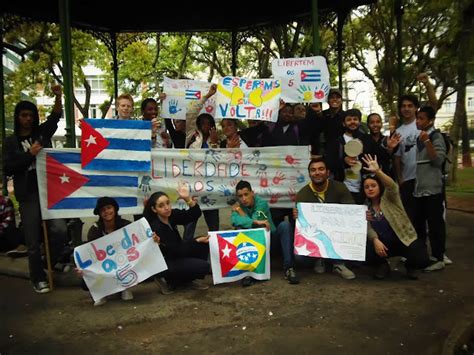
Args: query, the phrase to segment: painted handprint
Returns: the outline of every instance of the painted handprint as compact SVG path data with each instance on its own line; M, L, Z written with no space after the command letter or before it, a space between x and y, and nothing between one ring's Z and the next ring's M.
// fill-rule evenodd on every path
M290 179L294 184L297 184L304 183L306 179L306 178L298 169L296 176L291 176Z
M280 171L277 171L275 175L272 180L272 181L274 185L278 185L281 182L286 179L285 175Z
M279 193L274 193L270 195L272 196L271 197L269 201L270 204L274 204L278 202L278 201L281 196L281 194Z
M292 202L296 202L296 191L292 188L291 187L288 191L288 195L290 199Z
M225 185L220 185L218 188L219 191L223 193L224 196L229 196L233 195L233 194L229 188Z
M200 202L205 205L207 206L211 206L215 204L216 203L216 199L211 199L207 196L203 196L200 198Z
M173 115L182 110L180 107L178 110L178 100L176 99L171 99L169 103L169 113Z
M314 95L316 99L323 99L328 94L329 90L330 89L328 85L324 84L318 89L319 88L315 88L315 90Z
M313 94L312 90L310 86L303 85L299 85L301 86L297 89L298 94L299 92L298 98L306 102L310 102L312 99Z
M254 159L258 162L259 159L261 154L260 150L253 150L251 154L247 154L249 155L246 157L249 161L253 161Z
M221 154L220 156L220 151L212 149L208 149L207 151L206 149L206 159L207 161L207 157L209 156L216 162L220 160Z
M268 173L264 172L262 174L261 172L260 179L260 186L264 188L268 187L268 181L267 174Z
M151 176L147 176L149 175L145 176L142 176L140 184L139 183L139 188L145 193L151 191L150 181L152 180Z
M289 165L294 166L299 164L300 163L300 159L296 158L291 155L286 155L285 160Z
M259 163L258 168L256 172L257 176L261 176L264 175L266 176L267 165L265 164L260 164Z

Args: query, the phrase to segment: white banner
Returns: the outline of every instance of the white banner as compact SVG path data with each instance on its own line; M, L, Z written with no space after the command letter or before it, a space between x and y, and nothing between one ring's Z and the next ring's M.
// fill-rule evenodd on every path
M160 116L164 118L179 119L186 119L186 113L190 105L195 101L202 99L207 94L212 83L202 81L190 80L176 80L164 77L163 86L163 90L166 95L166 98L163 102ZM200 113L208 113L214 116L215 114L215 96L211 96L205 103Z
M160 191L166 192L172 201L176 201L178 197L176 190L179 181L187 182L190 187L192 197L196 197L202 210L225 208L236 202L235 187L240 180L248 181L257 195L266 200L271 208L289 208L294 207L296 194L308 181L309 146L287 146L281 147L247 148L237 149L156 149L152 150L152 169L151 174L141 176L139 185L143 198L147 199L153 192ZM184 203L180 199L175 207L186 208Z
M276 122L278 118L279 103L281 91L280 79L253 79L228 76L221 79L217 87L216 110L215 118L228 118L242 120L250 119Z
M152 239L152 232L147 220L143 218L99 239L74 248L74 256L77 267L82 270L84 280L88 287L94 301L104 297L124 290L135 285L151 276L166 270L167 266L159 247Z
M272 61L272 72L274 77L281 80L282 90L282 98L286 103L292 103L327 102L327 97L330 87L330 80L328 67L325 58L321 56L314 56L316 57L276 59Z
M365 256L367 235L366 206L362 205L336 204L314 203L297 203L298 217L296 224L294 242L295 254L307 256L335 259L365 261Z

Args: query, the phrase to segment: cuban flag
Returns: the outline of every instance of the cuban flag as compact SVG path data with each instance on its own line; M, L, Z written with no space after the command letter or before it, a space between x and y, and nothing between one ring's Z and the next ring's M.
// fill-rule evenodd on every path
M151 121L133 120L84 119L81 123L82 134L81 139L81 165L83 169L88 170L117 171L149 171L151 168Z
M197 100L201 99L201 92L200 90L196 90L186 89L185 92L185 99L190 100Z
M302 82L317 82L321 81L321 70L317 69L313 70L306 69L308 70L302 70L300 76Z
M81 168L81 153L79 149L42 149L37 156L36 164L42 219L85 217L94 216L93 212L98 198L106 196L116 199L120 208L120 214L137 214L143 212L143 197L139 193L139 178L138 173L132 172L86 171Z
M256 229L225 231L209 232L210 237L209 241L212 272L214 284L233 282L244 278L250 276L258 280L266 280L270 279L270 233L265 229L260 228Z

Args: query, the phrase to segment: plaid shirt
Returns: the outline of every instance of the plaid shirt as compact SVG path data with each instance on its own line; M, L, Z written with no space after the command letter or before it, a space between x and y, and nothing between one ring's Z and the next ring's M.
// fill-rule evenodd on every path
M15 223L15 213L13 205L11 201L8 197L0 196L0 214L1 218L0 227L0 235L3 234L4 230L8 228L12 223Z

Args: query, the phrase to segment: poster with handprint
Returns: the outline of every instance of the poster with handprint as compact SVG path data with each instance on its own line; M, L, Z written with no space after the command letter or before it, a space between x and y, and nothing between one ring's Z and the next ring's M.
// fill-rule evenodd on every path
M330 81L329 72L325 58L321 56L313 56L315 57L276 59L272 61L272 70L273 76L281 81L282 93L281 98L288 103L303 103L326 102L330 87Z
M191 190L191 196L196 199L202 210L225 208L236 202L235 187L240 180L245 180L249 182L255 192L269 203L270 207L283 208L294 207L297 192L308 182L307 168L310 156L308 146L286 146L283 154L280 147L243 148L239 149L152 149L152 173L140 176L140 192L145 200L152 192L161 191L167 193L172 201L176 201L175 207L182 208L186 207L182 200L178 200L176 189L177 183L181 181L188 183Z
M212 83L202 81L190 80L177 80L164 77L163 86L163 90L166 95L166 99L162 102L161 117L175 119L186 119L186 114L190 107L196 102L202 99L207 93ZM211 96L205 103L200 113L208 113L214 116L215 112L215 97Z

